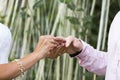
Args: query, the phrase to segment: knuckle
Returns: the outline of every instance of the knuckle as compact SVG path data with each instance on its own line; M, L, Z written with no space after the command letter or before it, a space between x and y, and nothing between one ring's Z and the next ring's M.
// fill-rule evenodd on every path
M41 38L46 38L46 36L44 35L42 35Z
M53 35L48 35L49 37L53 37Z
M43 38L43 36L40 36L40 38Z
M44 38L44 36L40 36L39 39L40 40Z

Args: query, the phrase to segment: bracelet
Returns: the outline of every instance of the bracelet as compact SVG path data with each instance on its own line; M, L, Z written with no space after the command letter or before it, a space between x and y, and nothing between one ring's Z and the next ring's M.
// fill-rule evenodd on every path
M25 69L24 69L22 61L19 60L21 59L15 59L14 62L16 62L19 66L19 68L18 68L21 74L24 75L24 73Z
M79 51L78 51L72 54L70 54L70 57L74 57L81 53L83 51L81 50Z

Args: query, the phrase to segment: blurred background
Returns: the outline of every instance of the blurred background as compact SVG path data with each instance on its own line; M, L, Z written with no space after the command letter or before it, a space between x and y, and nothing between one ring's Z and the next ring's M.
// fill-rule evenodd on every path
M9 62L16 58L21 58L31 52L32 52L39 38L39 36L44 35L50 35L61 36L66 37L71 35L84 40L98 50L107 51L107 39L110 25L116 13L119 11L120 7L120 0L0 0L0 23L2 23L8 26L9 26L10 30L11 30L13 39L13 43L11 51L9 58ZM54 60L49 59L45 59L40 61L33 67L28 71L26 72L24 76L16 78L16 80L104 80L104 77L97 76L94 74L89 72L83 68L79 66L78 62L75 58L70 58L69 55L65 54L61 56Z

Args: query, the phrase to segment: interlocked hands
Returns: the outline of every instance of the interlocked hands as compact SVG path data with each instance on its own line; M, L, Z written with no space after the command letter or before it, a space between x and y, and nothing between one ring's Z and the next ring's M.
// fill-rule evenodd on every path
M65 53L71 54L75 54L73 53L80 51L82 48L82 44L80 40L74 37L68 36L70 37L65 38L61 37L56 37L48 35L44 36L41 36L37 45L34 51L36 53L38 53L41 58L49 58L53 59L56 58L61 55Z

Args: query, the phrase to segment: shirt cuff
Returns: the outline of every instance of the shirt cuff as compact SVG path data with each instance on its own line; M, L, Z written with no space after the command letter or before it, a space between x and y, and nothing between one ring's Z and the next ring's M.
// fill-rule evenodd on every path
M82 50L79 54L75 56L75 58L80 59L86 56L86 53L85 52L88 45L87 43L81 40L83 46Z

